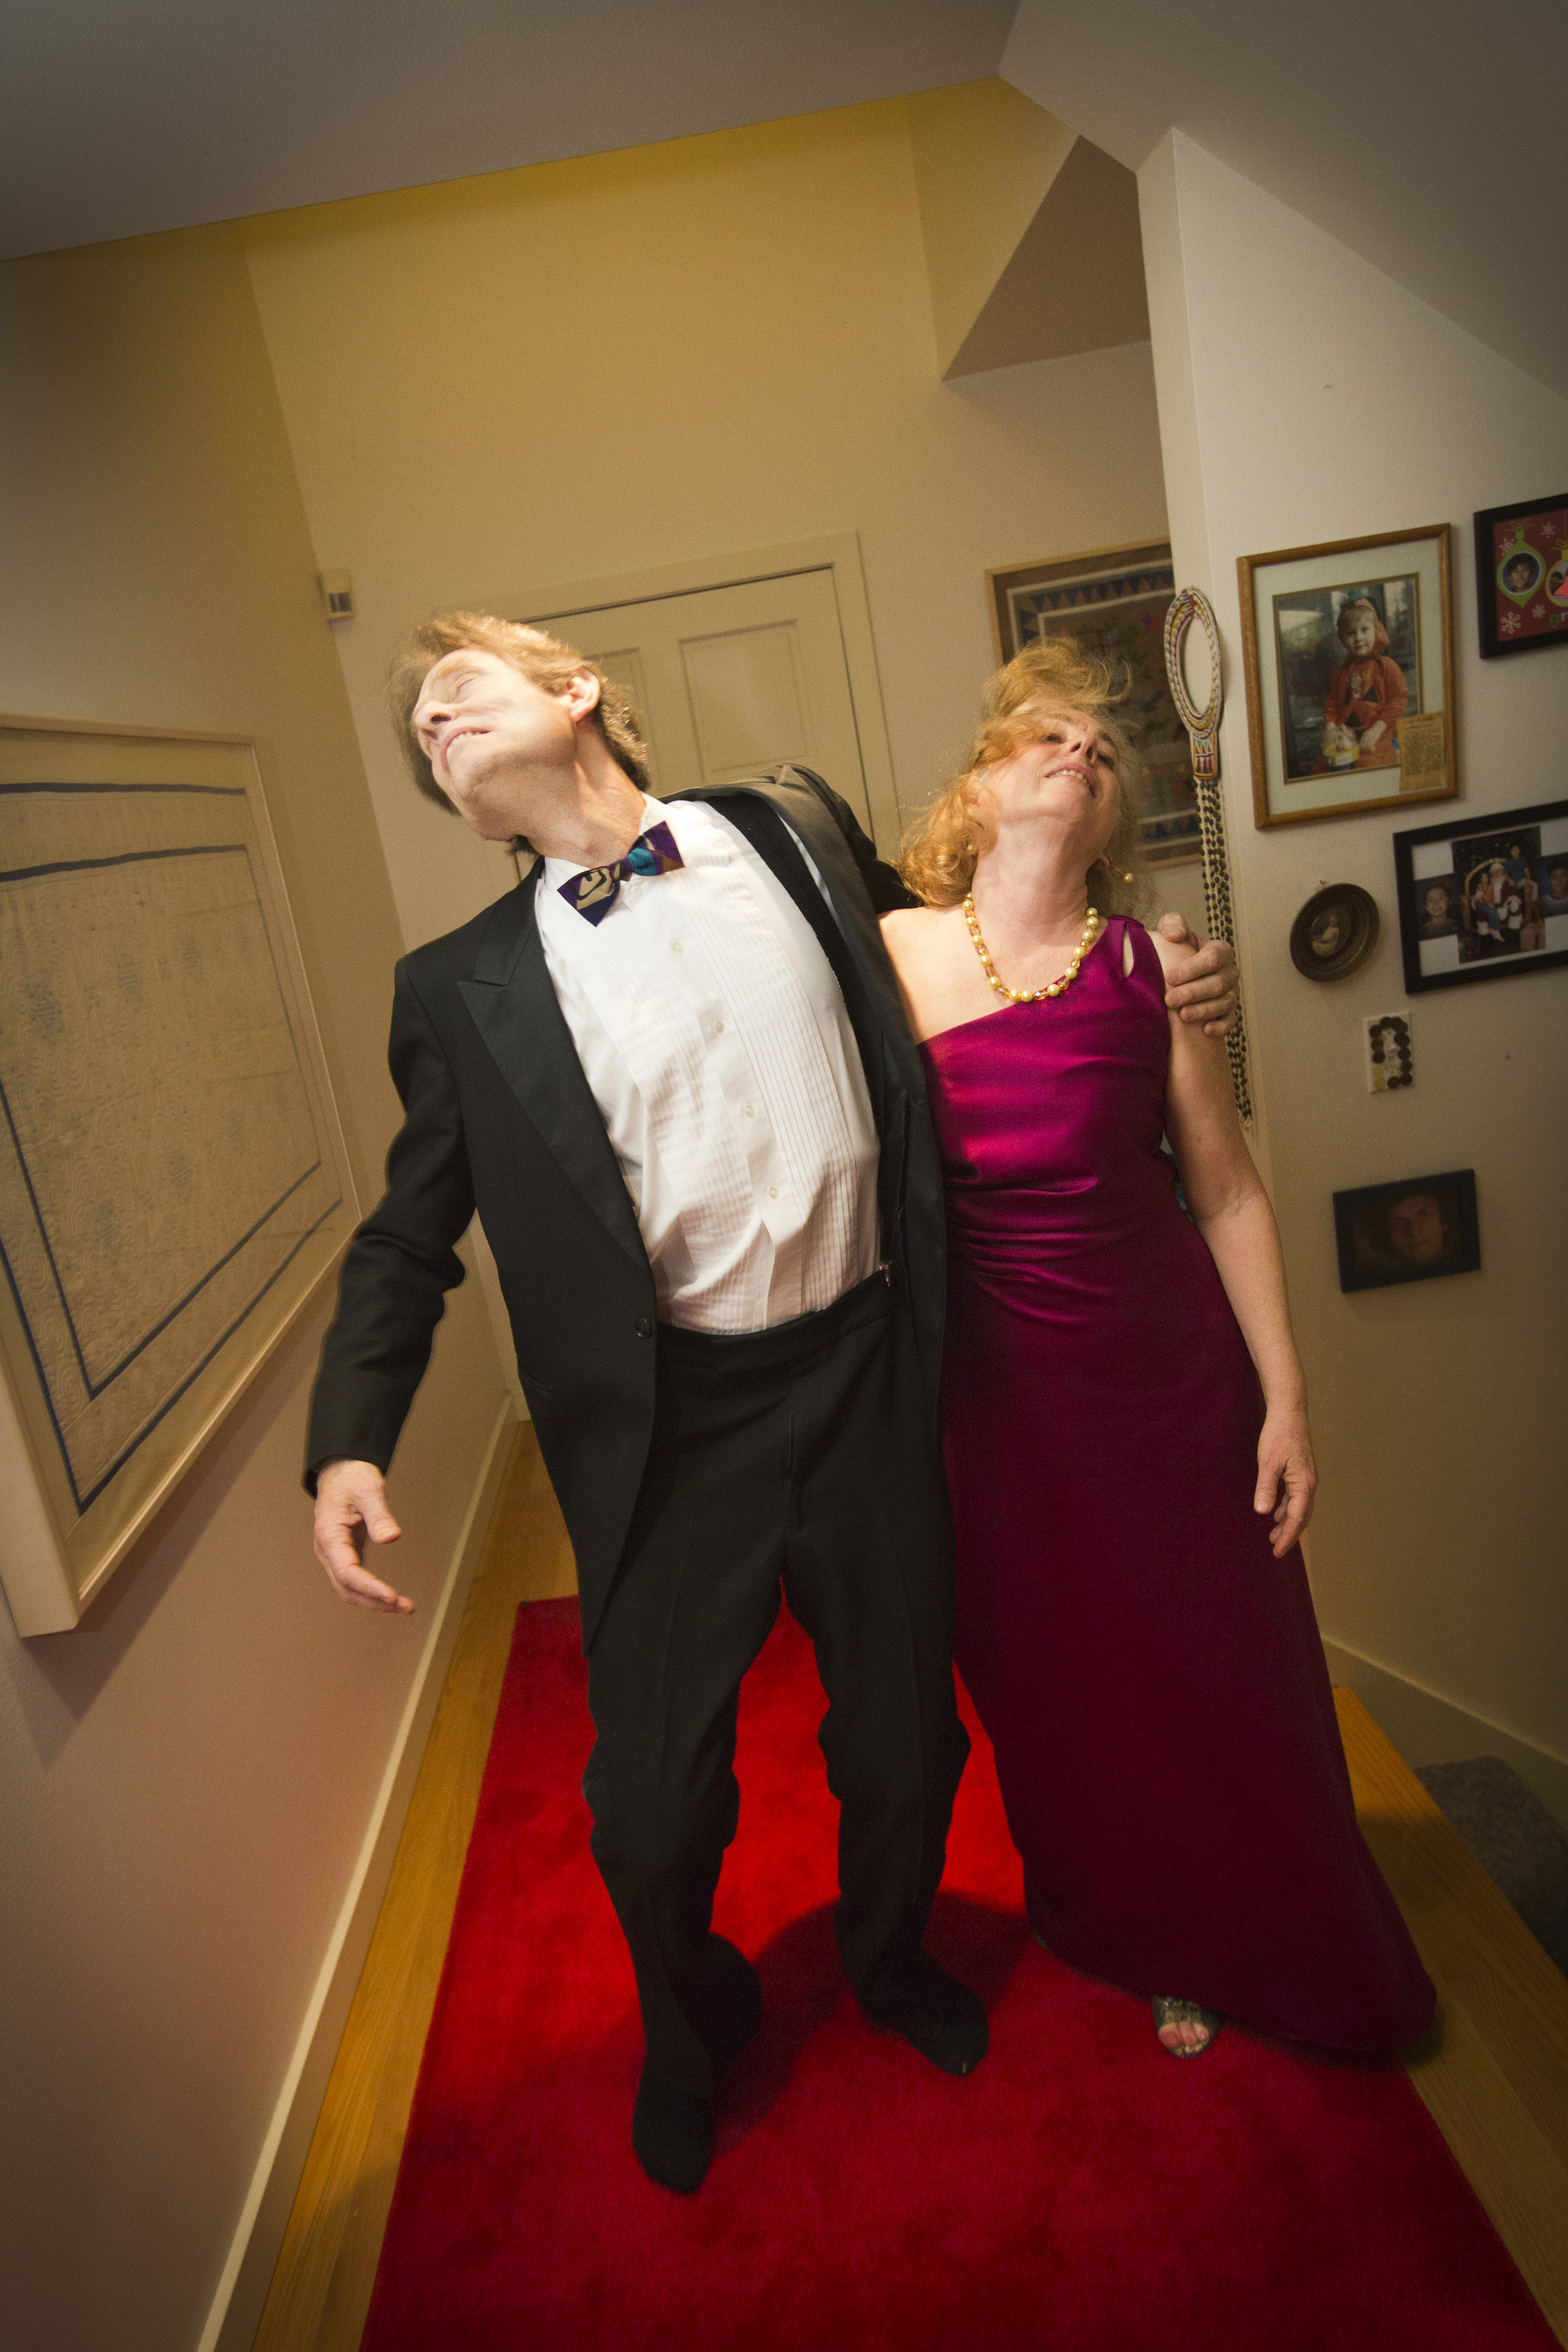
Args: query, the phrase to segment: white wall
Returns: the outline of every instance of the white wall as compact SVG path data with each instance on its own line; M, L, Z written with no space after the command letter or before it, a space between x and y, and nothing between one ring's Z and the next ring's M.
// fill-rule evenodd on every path
M382 682L398 633L435 606L851 530L860 533L897 784L906 814L922 804L966 748L992 650L982 575L988 567L1163 536L1165 520L1152 374L1146 344L939 383L906 107L898 100L250 222L242 228L319 562L353 570L361 615L340 636L343 665L406 936L421 939L462 919L498 887L493 857L411 791L386 730Z
M309 1554L309 1507L298 1485L305 1402L329 1300L319 1297L75 1632L22 1643L0 1605L0 2335L19 2352L182 2352L200 2336L287 2078L339 1930L365 1928L350 1900L386 1771L503 1395L477 1286L455 1303L393 1478L408 1507L397 1572L421 1613L390 1622L340 1607ZM0 707L25 712L252 733L270 748L272 815L359 1183L369 1202L397 1110L383 1056L397 925L244 261L232 231L215 229L8 265L0 270L0 458L9 539L0 599ZM244 2291L264 2291L272 2256L262 2241ZM266 2219L278 2228L291 2184L281 2179ZM302 2155L298 2116L283 2164Z
M1236 572L1238 555L1450 520L1454 528L1459 810L1469 816L1567 795L1568 654L1479 661L1469 535L1471 511L1560 487L1568 443L1568 404L1178 133L1164 141L1139 174L1166 470L1177 572L1207 588L1230 656L1223 756L1231 857L1262 1122L1312 1396L1323 1482L1312 1538L1313 1579L1325 1634L1335 1643L1560 1760L1568 1759L1568 1528L1561 1506L1568 1255L1562 1180L1568 1138L1567 972L1552 971L1416 998L1410 1005L1417 1076L1409 1092L1375 1098L1365 1091L1357 1016L1405 1006L1390 836L1444 816L1445 803L1260 832L1252 824ZM1346 1297L1338 1292L1330 1197L1334 1189L1458 1166L1476 1169L1484 1261L1480 1273ZM1315 985L1295 973L1285 949L1291 918L1322 881L1358 881L1379 902L1384 929L1374 961L1348 982ZM1542 1794L1568 1784L1543 1769Z

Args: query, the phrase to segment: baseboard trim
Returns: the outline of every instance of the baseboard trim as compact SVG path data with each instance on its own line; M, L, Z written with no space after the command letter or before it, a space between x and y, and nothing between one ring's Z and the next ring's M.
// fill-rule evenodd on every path
M376 1922L474 1573L510 1454L517 1412L509 1396L499 1407L444 1584L431 1614L430 1627L350 1879L308 2003L196 2352L250 2352L322 2101Z
M1493 1754L1505 1759L1562 1823L1568 1828L1568 1762L1348 1647L1324 1637L1323 1645L1332 1682L1351 1686L1404 1759L1413 1768Z

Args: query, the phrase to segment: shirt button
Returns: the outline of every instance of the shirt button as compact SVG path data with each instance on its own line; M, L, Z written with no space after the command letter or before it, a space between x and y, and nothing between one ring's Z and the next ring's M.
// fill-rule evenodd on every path
M770 1199L777 1199L779 1195L779 1189L777 1185L770 1185L768 1188L768 1195Z
M748 1103L744 1106L744 1115L750 1117L754 1116L754 1107Z
M725 1023L721 1020L716 1022L715 1026L715 1034L723 1034L725 1027Z
M679 955L684 952L683 943L678 940L672 942L672 953Z
M653 1325L651 1319L645 1317L639 1317L636 1321L634 1327L635 1335L641 1339L648 1339L653 1334Z

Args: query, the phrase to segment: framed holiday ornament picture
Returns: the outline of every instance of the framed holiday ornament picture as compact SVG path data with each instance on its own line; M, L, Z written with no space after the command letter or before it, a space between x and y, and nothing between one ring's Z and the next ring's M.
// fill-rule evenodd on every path
M1474 515L1479 648L1483 659L1568 642L1568 491L1551 497L1479 511Z

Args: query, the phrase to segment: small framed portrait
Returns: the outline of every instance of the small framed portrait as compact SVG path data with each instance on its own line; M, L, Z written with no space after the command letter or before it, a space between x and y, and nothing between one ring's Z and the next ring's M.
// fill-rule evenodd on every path
M1176 592L1170 544L1149 543L987 572L988 594L998 660L1004 664L1030 644L1063 636L1123 673L1127 689L1119 715L1145 765L1141 832L1145 861L1155 866L1190 862L1202 855L1189 739L1171 698L1163 650L1164 620Z
M1346 1293L1479 1270L1480 1258L1474 1171L1462 1170L1337 1192L1333 1195L1341 1291Z
M1453 726L1449 525L1241 557L1239 569L1255 820L1260 828L1449 797L1457 793Z
M1474 520L1479 649L1484 659L1568 642L1568 493L1476 512Z
M1396 833L1394 849L1406 984L1413 992L1463 985L1483 979L1557 966L1568 961L1568 800Z

